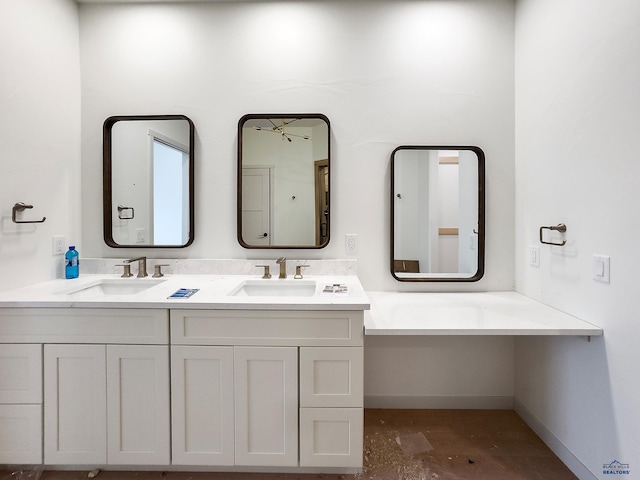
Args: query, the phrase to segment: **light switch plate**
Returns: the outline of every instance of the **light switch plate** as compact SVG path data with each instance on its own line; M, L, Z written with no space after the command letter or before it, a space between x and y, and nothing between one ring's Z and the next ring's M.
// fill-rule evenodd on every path
M592 268L593 280L605 283L610 283L610 257L603 255L598 255L594 254L592 261Z

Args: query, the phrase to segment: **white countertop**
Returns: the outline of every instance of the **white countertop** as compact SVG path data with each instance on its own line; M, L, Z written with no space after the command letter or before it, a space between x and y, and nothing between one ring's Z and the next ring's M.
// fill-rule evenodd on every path
M162 282L138 293L112 295L72 294L68 293L104 279L135 283L156 280L149 277L142 279L135 278L121 279L119 275L96 274L94 275L82 275L76 279L64 279L54 280L0 293L0 308L167 308L200 309L299 310L365 310L369 308L369 301L356 275L329 275L305 276L304 281L315 280L317 284L316 293L312 296L303 297L291 296L232 296L228 294L242 282L247 280L276 283L281 282L297 282L291 277L285 280L274 278L261 280L260 276L234 275L166 275L158 280ZM181 288L200 289L191 298L169 299L169 296ZM340 284L348 286L348 293L322 293L324 285Z
M265 310L371 310L365 313L365 335L573 335L602 336L603 332L601 328L567 314L515 292L455 292L447 293L425 292L365 292L356 275L327 275L305 276L304 281L315 281L317 286L313 296L233 296L229 294L243 282L252 281L267 285L280 285L284 282L297 282L292 277L282 280L275 278L262 280L256 275L166 275L160 279L144 278L121 279L117 274L86 274L77 279L67 280L54 280L0 293L0 308L155 308ZM86 292L80 294L68 293L104 280L135 283L160 280L158 284L135 294L94 294ZM167 298L181 288L200 290L189 298ZM347 285L348 293L323 293L324 285Z
M602 336L603 332L601 328L538 302L516 292L431 293L387 292L367 292L372 305L370 311L365 313L365 335L573 335Z

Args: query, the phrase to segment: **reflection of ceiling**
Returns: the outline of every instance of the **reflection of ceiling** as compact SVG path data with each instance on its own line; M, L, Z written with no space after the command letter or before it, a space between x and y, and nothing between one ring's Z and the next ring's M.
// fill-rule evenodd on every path
M289 123L293 120L295 120L295 127L305 127L309 128L325 124L327 123L321 118L306 118L284 117L278 117L274 116L269 118L252 118L247 120L243 123L243 127L253 128L257 126L265 128L270 128L274 126L271 122L276 124L280 124L282 120Z
M293 133L292 130L295 131L295 128L311 127L315 124L317 124L317 119L287 118L281 117L279 118L273 118L257 119L259 124L251 126L256 130L267 133L272 133L280 135L282 140L287 140L288 142L292 142L292 138L299 138L305 140L309 140L311 137L307 134L301 134ZM251 119L244 124L246 128L251 121ZM304 124L312 123L312 125L304 125Z

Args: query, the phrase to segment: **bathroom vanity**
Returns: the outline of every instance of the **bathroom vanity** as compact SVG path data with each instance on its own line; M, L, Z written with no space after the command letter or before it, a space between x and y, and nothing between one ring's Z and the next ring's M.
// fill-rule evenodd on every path
M309 277L302 281L270 279L257 282L258 277L228 276L174 276L162 280L120 279L114 275L86 275L74 281L57 280L0 295L0 464L42 464L58 468L89 467L187 469L273 471L357 471L362 465L363 409L363 312L370 307L357 277ZM190 298L167 298L181 288L199 290Z

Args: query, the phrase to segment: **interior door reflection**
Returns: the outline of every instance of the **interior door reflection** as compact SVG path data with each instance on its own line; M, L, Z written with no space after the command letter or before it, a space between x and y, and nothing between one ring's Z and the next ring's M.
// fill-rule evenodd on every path
M266 246L271 245L271 220L270 216L271 206L271 169L263 167L244 167L242 170L242 232L243 240L248 244L256 246Z

